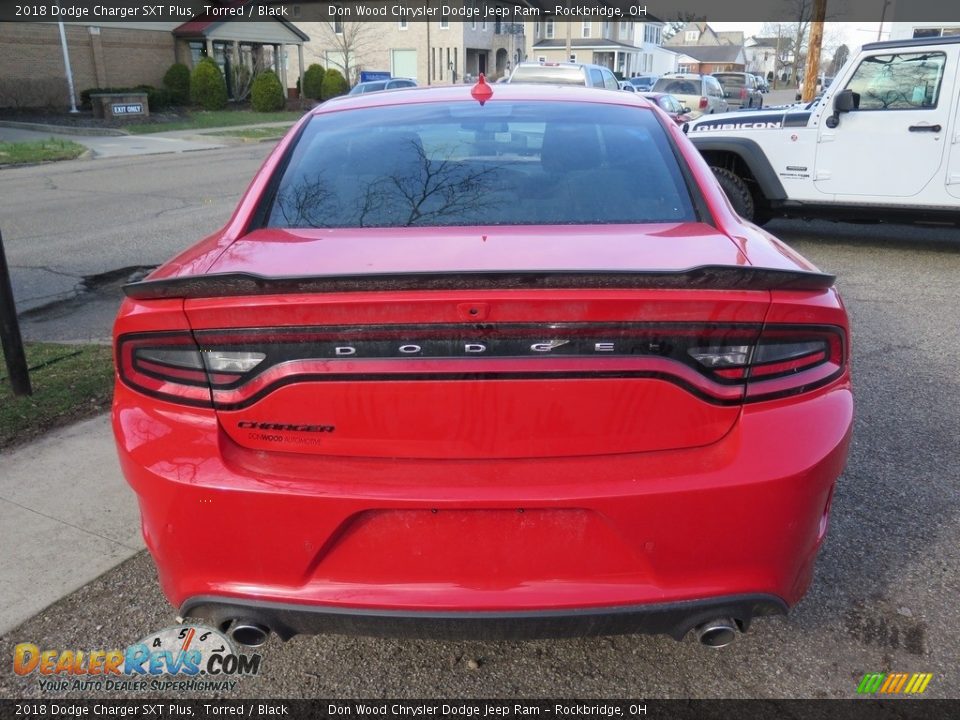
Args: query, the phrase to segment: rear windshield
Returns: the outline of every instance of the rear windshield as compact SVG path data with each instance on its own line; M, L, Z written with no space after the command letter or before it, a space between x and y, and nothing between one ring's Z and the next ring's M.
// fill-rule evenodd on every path
M725 75L718 74L713 76L719 81L722 86L729 86L740 87L745 85L747 79L742 75L737 74Z
M510 79L511 83L543 84L586 85L584 70L580 67L558 66L521 66L517 67Z
M668 78L661 78L656 83L652 89L655 92L659 92L677 95L686 95L690 96L697 95L701 95L700 81L696 80Z
M339 228L425 226L682 222L696 219L690 195L665 132L650 110L615 105L538 102L489 102L484 106L474 103L426 103L334 112L313 117L301 135L279 184L268 218L268 226Z

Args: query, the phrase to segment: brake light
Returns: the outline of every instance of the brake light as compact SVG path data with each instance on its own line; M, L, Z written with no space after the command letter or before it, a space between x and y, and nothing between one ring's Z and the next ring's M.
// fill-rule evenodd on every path
M656 378L680 385L710 403L727 404L764 400L807 392L841 376L846 364L845 339L841 327L691 323L488 324L483 325L415 325L298 327L131 334L118 339L117 364L121 381L137 391L171 402L222 409L241 408L292 382L541 379L556 380L593 377Z
M841 375L846 362L845 340L839 327L788 327L768 326L753 346L745 344L693 347L687 352L701 365L717 376L728 380L741 379L746 382L746 401L758 401L802 393L824 385Z
M741 100L743 100L747 99L748 95L748 93L746 87L742 87L740 90L740 96Z
M708 99L705 97L701 97L699 103L699 109L706 109L708 106Z
M186 332L169 333L147 333L122 337L118 343L117 366L122 381L132 388L161 399L184 404L203 406L211 406L210 387L228 386L238 381L267 357L263 352L212 349L201 351L192 335Z

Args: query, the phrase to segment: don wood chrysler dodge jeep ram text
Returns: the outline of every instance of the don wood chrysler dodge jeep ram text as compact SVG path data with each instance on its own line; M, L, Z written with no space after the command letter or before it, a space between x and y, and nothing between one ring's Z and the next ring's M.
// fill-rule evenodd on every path
M832 280L772 236L739 218L691 142L663 111L635 94L586 88L509 84L477 85L357 95L327 102L303 118L268 158L225 227L129 287L115 326L117 380L113 419L122 467L140 502L144 535L166 595L182 616L203 617L249 644L309 631L448 637L525 637L622 632L667 632L678 640L694 629L705 644L724 645L757 616L785 612L805 595L827 527L834 485L845 464L853 411L848 320Z

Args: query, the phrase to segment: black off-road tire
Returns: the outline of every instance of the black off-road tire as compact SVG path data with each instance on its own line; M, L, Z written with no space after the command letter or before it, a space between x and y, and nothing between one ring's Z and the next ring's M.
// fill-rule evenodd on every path
M747 184L737 175L733 172L724 168L712 166L711 169L738 215L744 219L753 222L755 217L755 204L753 196Z

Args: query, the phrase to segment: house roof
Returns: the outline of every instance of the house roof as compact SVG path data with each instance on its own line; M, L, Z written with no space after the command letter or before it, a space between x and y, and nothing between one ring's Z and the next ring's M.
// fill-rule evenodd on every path
M636 46L622 42L604 38L572 38L570 41L572 48L602 50L602 49L619 50L641 50ZM566 47L566 39L559 38L540 40L534 44L534 49L541 49L562 48Z
M740 46L728 45L722 45L718 46L686 46L678 48L679 52L688 56L700 62L722 62L735 63L741 61L742 48Z
M215 12L209 13L205 12L195 16L190 20L174 29L173 34L179 37L194 37L201 36L205 37L211 34L217 27L236 19L230 16L218 17ZM265 4L256 0L212 0L209 6L224 8L238 8L250 5L258 5ZM269 19L282 24L302 41L307 42L311 38L293 24L279 17L271 16Z

